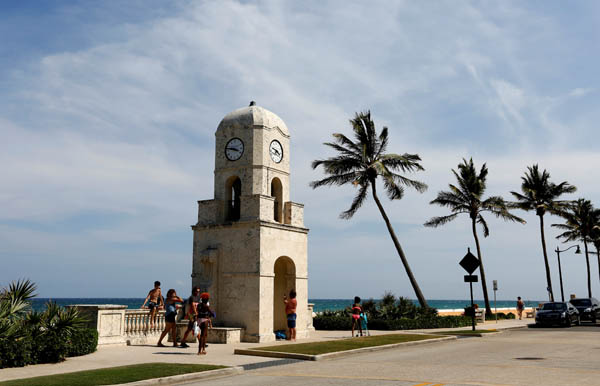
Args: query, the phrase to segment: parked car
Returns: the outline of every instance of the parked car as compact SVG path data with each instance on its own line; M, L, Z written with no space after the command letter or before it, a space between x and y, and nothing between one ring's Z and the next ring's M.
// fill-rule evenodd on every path
M576 298L569 301L576 307L579 312L580 318L582 320L588 320L592 322L592 323L596 323L596 320L600 319L600 305L599 301L595 298Z
M579 313L576 307L569 302L549 302L543 304L541 308L537 312L535 317L536 325L560 325L569 327L574 323L579 326L580 322Z

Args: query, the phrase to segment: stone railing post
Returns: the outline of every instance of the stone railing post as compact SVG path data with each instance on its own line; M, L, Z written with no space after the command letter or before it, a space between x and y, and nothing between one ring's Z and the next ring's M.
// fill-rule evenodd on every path
M89 328L95 328L98 332L98 345L117 344L125 344L125 309L128 307L124 305L70 305L69 308L76 308L82 316L88 319L88 324Z
M308 303L307 322L307 330L310 331L315 331L315 329L313 325L313 317L314 311L313 313L314 308L314 304L312 303Z

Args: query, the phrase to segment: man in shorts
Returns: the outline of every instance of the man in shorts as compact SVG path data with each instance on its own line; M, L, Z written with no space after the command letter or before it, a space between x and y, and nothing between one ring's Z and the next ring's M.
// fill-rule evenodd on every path
M189 347L186 342L188 335L192 332L194 327L194 323L197 318L197 307L200 300L200 288L196 286L193 288L191 296L187 299L186 304L186 313L184 319L188 319L188 325L181 342L180 347L185 348Z
M158 311L161 306L164 306L164 299L162 295L160 285L161 285L160 281L154 281L154 289L150 290L141 308L144 308L148 302L148 307L150 311L149 324L150 329L154 328L156 316Z

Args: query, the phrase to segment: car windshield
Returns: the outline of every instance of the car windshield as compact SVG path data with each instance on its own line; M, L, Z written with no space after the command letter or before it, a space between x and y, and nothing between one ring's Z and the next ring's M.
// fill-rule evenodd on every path
M567 307L565 303L545 303L542 308L543 310L558 311L563 311L567 309Z
M571 302L574 306L591 306L591 300L589 299L572 299Z

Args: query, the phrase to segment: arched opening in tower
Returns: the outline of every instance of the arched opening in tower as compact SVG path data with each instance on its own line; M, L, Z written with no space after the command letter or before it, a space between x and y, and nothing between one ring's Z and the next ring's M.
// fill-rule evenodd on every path
M274 221L281 223L283 222L282 209L283 211L282 198L283 194L282 190L282 184L279 178L275 177L272 181L271 186L271 196L275 198L274 205Z
M228 221L236 221L240 219L241 198L241 181L238 176L234 176L229 178L227 182L227 213L226 217Z

